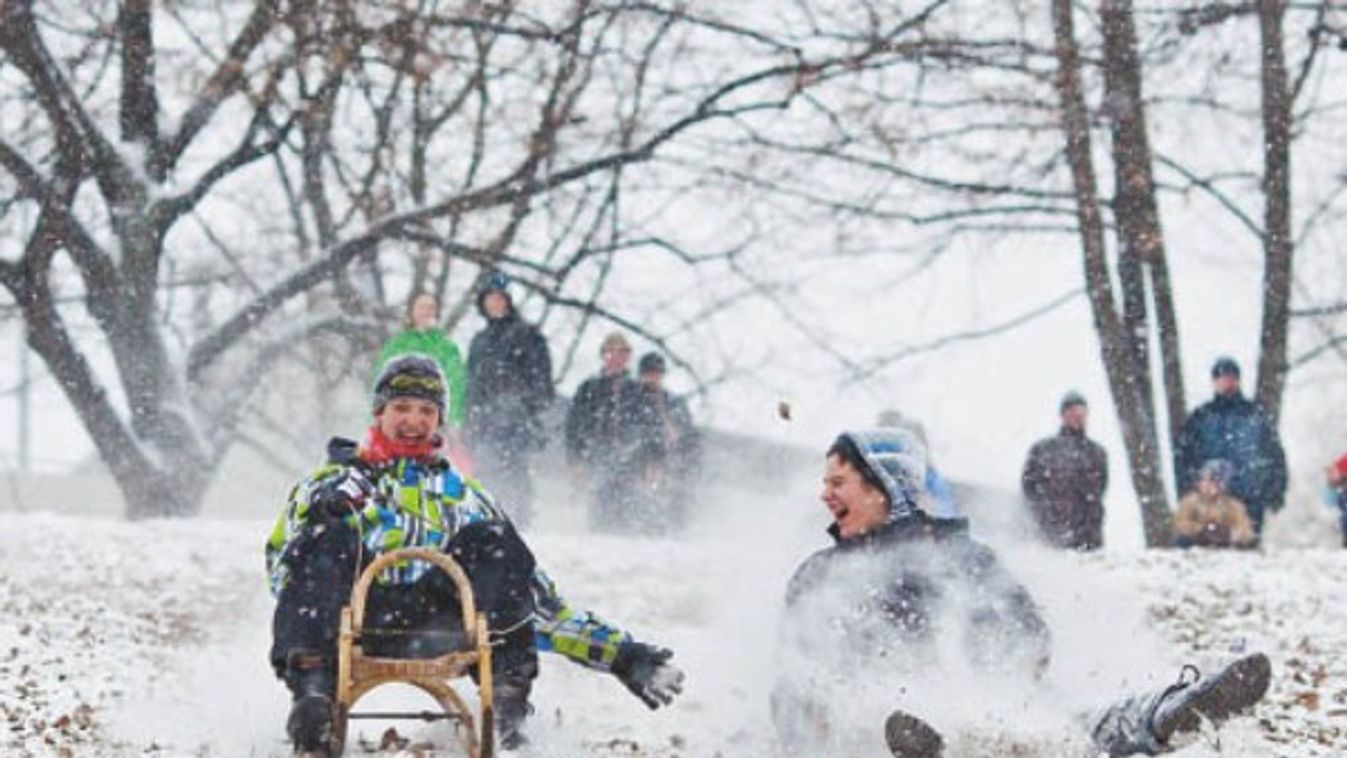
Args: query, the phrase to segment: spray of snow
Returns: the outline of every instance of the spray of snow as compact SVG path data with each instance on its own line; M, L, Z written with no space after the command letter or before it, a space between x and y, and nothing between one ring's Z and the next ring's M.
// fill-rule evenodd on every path
M272 602L263 585L261 547L278 492L253 492L256 512L244 519L136 522L13 513L0 539L1 661L0 698L12 715L6 749L40 752L55 744L104 755L284 756L287 695L266 664ZM887 711L903 706L948 734L951 756L1012 754L1041 757L1085 754L1079 715L1122 694L1171 683L1181 662L1215 666L1242 649L1264 649L1274 658L1274 687L1266 706L1220 730L1220 755L1327 756L1346 745L1332 723L1347 674L1333 652L1343 644L1341 575L1347 559L1338 552L1247 554L1105 552L1092 555L1062 554L1016 540L989 516L978 530L1035 596L1053 633L1053 662L1042 681L987 677L960 664L957 628L940 637L939 667L908 674L860 677L824 695L837 712L835 756L882 755L880 726ZM670 708L649 712L615 680L546 655L534 693L529 758L592 756L773 756L777 750L768 703L781 671L782 595L798 562L826 543L827 514L815 498L818 471L803 465L783 471L776 482L757 479L704 491L692 526L679 538L601 535L585 531L584 502L559 482L541 481L537 522L525 536L573 605L595 610L643 640L670 647L688 674L687 690ZM446 727L353 721L352 744L378 744L389 725L417 745L449 743ZM431 707L420 694L389 687L360 707ZM1212 736L1180 752L1186 758L1216 754Z

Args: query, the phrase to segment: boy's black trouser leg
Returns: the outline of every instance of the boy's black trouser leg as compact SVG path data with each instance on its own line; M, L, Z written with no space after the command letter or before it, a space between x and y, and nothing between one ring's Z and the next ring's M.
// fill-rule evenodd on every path
M278 676L287 679L287 663L297 655L321 657L328 666L334 665L341 609L348 603L360 556L358 536L354 530L339 522L308 525L304 533L295 541L284 559L289 567L289 578L279 594L273 617L273 644L270 656L271 663Z

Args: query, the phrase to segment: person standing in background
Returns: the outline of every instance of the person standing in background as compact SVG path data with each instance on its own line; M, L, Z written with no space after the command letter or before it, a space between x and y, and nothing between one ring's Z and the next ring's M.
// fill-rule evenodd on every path
M1266 512L1280 510L1284 503L1287 481L1285 454L1277 432L1261 408L1241 394L1240 368L1232 358L1222 357L1216 360L1211 371L1214 394L1213 399L1194 410L1185 422L1175 446L1174 462L1178 494L1182 497L1196 487L1200 467L1207 461L1218 459L1229 461L1235 469L1227 491L1245 504L1256 534L1261 536Z
M509 292L510 278L498 270L487 277L477 294L477 307L487 324L471 340L467 365L467 442L477 464L477 476L496 494L516 523L524 528L532 518L533 486L529 465L532 454L546 446L546 437L542 417L554 398L551 357L547 342L537 327L520 318Z
M575 394L566 419L566 444L567 460L577 480L592 490L591 525L602 528L622 528L630 526L630 487L628 465L639 443L641 404L641 386L629 375L632 347L622 334L615 332L606 336L600 346L601 372L581 383Z
M635 489L632 500L641 506L641 515L650 531L659 532L682 527L686 522L689 494L695 491L700 468L700 438L685 399L667 390L663 382L668 367L662 354L651 352L640 357L637 375L640 388L637 449L631 461L630 486Z
M1022 474L1022 491L1029 503L1031 512L1045 539L1058 547L1086 550L1102 547L1103 506L1102 498L1108 484L1108 467L1107 454L1103 447L1087 437L1088 404L1083 396L1073 390L1064 396L1059 406L1061 426L1057 435L1038 441L1030 450Z

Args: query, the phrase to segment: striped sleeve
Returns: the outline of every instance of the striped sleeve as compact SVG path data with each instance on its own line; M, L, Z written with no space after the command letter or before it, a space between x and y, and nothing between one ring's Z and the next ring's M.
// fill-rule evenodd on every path
M268 538L265 551L269 587L273 595L278 595L288 577L288 567L283 560L294 539L308 520L310 494L315 484L341 468L326 464L307 479L297 484L291 489L284 508L278 517Z
M621 646L632 640L631 636L588 611L578 611L569 606L556 589L555 584L540 567L533 573L532 588L536 604L535 619L535 632L539 651L556 653L584 666L608 672Z

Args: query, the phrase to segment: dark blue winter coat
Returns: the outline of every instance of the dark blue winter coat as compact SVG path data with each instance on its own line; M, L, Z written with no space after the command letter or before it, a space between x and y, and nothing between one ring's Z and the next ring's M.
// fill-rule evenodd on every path
M551 359L546 341L537 328L522 319L512 309L505 317L489 320L485 328L472 338L467 363L467 429L470 442L523 450L539 447L543 443L541 415L552 402L554 395L551 374Z
M836 544L815 553L800 566L788 585L786 598L787 614L815 615L810 596L841 594L852 599L835 604L853 613L858 610L889 630L880 634L908 649L908 653L918 658L934 655L934 636L943 628L961 629L967 658L977 667L999 669L1021 666L1039 670L1050 657L1050 633L1031 597L1022 585L1004 568L991 549L969 537L967 519L933 518L916 509L862 536L842 540L834 524L829 530ZM853 634L844 620L832 620L829 627L849 638L841 644L865 646L874 642L867 631ZM815 641L819 645L839 644L835 638ZM946 613L958 613L959 619L944 618ZM860 623L855 630L864 630L870 624Z
M1287 484L1285 455L1278 434L1260 408L1238 393L1217 396L1194 411L1186 421L1175 448L1175 468L1178 490L1181 495L1195 488L1199 470L1205 461L1222 458L1234 466L1235 472L1227 491L1244 502L1257 530L1261 531L1265 510L1277 511L1282 507Z

